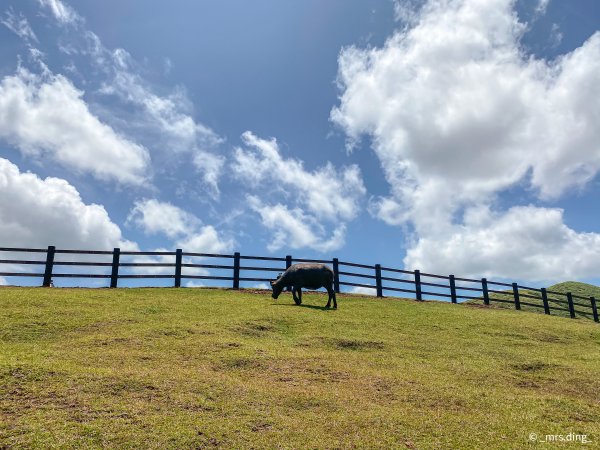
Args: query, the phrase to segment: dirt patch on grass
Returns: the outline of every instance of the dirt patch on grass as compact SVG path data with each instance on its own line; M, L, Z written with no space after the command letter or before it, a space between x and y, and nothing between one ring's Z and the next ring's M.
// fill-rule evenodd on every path
M124 378L123 379L111 380L103 384L103 392L113 395L121 395L124 393L132 393L145 394L150 392L154 392L160 390L154 384L134 379Z
M516 382L516 386L523 388L538 389L541 387L540 384L531 380L519 380Z
M386 401L392 401L397 399L397 396L395 392L395 385L390 380L383 378L377 378L373 380L372 385L376 395L376 397L382 399Z
M264 321L249 321L233 327L232 326L232 330L239 334L246 336L253 337L261 337L273 332L277 331L276 325L272 323Z
M75 331L84 333L88 331L92 332L109 328L113 328L117 326L128 324L138 323L140 321L133 319L116 319L114 320L105 320L89 323L78 327Z
M534 373L543 371L549 369L559 367L555 364L551 364L539 361L533 361L535 362L520 363L511 365L512 368L518 371L529 373Z
M330 345L338 349L347 350L370 350L374 349L379 350L383 349L386 347L384 342L378 341L369 341L365 340L349 339L331 338L327 340Z
M309 361L302 359L290 359L288 360L270 360L267 370L269 378L291 386L304 386L316 383L323 383L327 384L334 383L338 383L351 378L351 374L331 368L325 362Z
M218 366L219 369L226 370L236 369L247 370L251 370L262 369L266 367L265 362L261 359L257 358L236 356L237 357L229 357L221 359L220 363Z
M154 330L148 334L150 338L164 338L185 339L197 333L191 328L182 328L168 327Z
M269 296L272 294L272 291L267 289L249 289L243 288L245 289L241 289L241 292L245 294L247 293L256 295Z
M266 432L270 431L273 427L274 426L270 423L266 422L256 422L250 426L251 431L256 433L259 432Z
M544 342L554 343L557 342L564 342L565 340L563 337L543 332L539 332L532 335L533 338L539 341Z
M70 327L62 326L57 323L53 323L45 321L32 321L20 323L5 324L0 331L0 342L27 342L44 339L45 340L54 339L69 331Z
M137 338L129 337L115 337L111 338L104 338L93 341L93 346L102 346L100 347L117 345L119 346L138 347L143 345L143 341Z

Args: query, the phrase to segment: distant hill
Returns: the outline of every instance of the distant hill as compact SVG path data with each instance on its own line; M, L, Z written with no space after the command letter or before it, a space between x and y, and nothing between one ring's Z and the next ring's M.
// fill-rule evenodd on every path
M593 296L600 301L600 287L593 285L585 283L572 281L565 282L559 283L547 288L547 290L559 292L564 293L570 292L574 295L580 296L588 298Z
M555 284L547 288L549 304L551 309L551 315L570 317L565 296L553 294L553 292L563 294L570 292L575 296L580 296L588 299L593 296L597 299L600 307L600 287L586 283L570 281ZM543 304L540 293L536 291L521 289L519 291L522 310L541 313L544 313ZM506 294L491 293L489 295L492 307L507 309L514 309L513 296L512 290L505 290ZM582 304L575 306L576 312L576 317L593 319L591 307L582 306L580 305L589 305L589 301L574 298L574 302ZM465 302L468 304L483 304L483 298ZM511 302L507 303L494 302L495 299L502 301L502 300ZM527 297L531 296L536 298Z

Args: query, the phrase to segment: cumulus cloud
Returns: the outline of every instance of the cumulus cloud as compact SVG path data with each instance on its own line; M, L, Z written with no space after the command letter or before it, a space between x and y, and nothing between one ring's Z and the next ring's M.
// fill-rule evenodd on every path
M231 168L235 177L245 183L248 188L257 194L247 196L251 209L258 214L264 227L275 233L268 247L272 251L287 247L296 249L304 247L326 252L341 248L344 244L346 223L356 217L360 210L360 204L366 192L358 166L354 165L344 167L340 169L327 162L324 166L312 171L307 170L301 160L283 157L276 138L261 139L248 130L241 136L245 146L235 148Z
M142 201L137 201L129 214L127 221L134 224L143 229L146 234L154 234L161 233L171 238L189 233L200 224L200 220L191 214L167 202L160 202L154 198Z
M376 296L377 292L375 288L368 288L357 286L350 288L349 292L355 294L371 296Z
M415 246L409 250L405 262L409 267L426 267L436 273L449 274L459 268L462 274L475 277L488 276L501 276L507 278L518 276L525 279L538 281L597 277L600 260L600 233L577 233L563 223L563 210L555 208L524 207L516 206L501 214L480 208L467 212L464 223L449 228L447 233L432 237L426 236L421 238Z
M225 237L221 234L211 225L203 225L201 220L194 215L168 202L162 202L155 199L149 199L136 202L129 215L126 223L135 225L149 235L161 234L171 239L174 249L158 248L153 251L160 252L173 252L175 248L181 248L184 252L221 254L231 252L234 245L233 239ZM134 263L167 264L174 264L176 256L170 255L149 256L141 255L132 259ZM132 273L153 275L169 273L170 267L150 266L131 268ZM202 268L183 267L183 275L206 276L210 274L209 270ZM196 264L200 262L198 258L184 257L183 264ZM193 282L188 282L185 286L202 286Z
M89 109L83 98L83 92L79 90L64 76L51 74L37 75L23 68L19 68L15 75L4 77L0 83L0 137L7 140L16 146L26 155L42 158L48 157L64 166L79 172L90 173L100 180L114 180L121 183L140 185L146 182L150 159L146 149L118 134L110 127L99 120Z
M217 230L211 225L207 225L197 229L178 241L178 246L183 249L189 252L208 253L219 253L230 252L235 244L232 239L221 236Z
M136 248L135 244L124 239L118 226L112 222L104 207L97 204L87 204L83 202L77 190L65 180L51 177L43 179L32 173L22 173L17 166L6 159L0 157L0 218L0 240L4 246L45 248L49 245L54 245L59 248L107 250L116 247L132 249Z
M288 158L282 156L276 139L260 139L248 130L241 136L246 148L239 147L235 149L232 167L233 173L240 179L249 183L254 186L260 186L264 183L282 185L296 193L296 198L303 207L320 218L350 220L358 214L360 201L366 192L358 166L352 165L338 170L330 163L312 172L307 171L300 160Z
M232 239L222 237L212 225L202 225L202 221L194 215L168 202L162 202L155 199L150 199L136 202L127 219L127 223L132 223L143 230L147 234L162 234L173 240L177 247L187 252L210 253L219 253L230 251L233 247L234 243Z
M428 2L422 6L415 21L408 27L393 34L381 48L346 48L340 53L338 79L341 92L340 103L331 113L331 119L346 132L349 147L355 146L363 135L369 135L390 187L390 196L372 199L370 210L389 224L411 224L417 234L404 262L429 270L448 248L445 239L454 235L457 227L464 226L459 236L482 231L460 222L460 212L466 208L488 209L498 193L519 183L528 187L542 199L551 200L586 185L600 171L600 98L595 93L600 83L600 33L593 34L580 48L553 61L548 61L524 54L519 43L526 27L517 17L512 0L445 0ZM499 221L516 219L512 213L506 212L495 217ZM554 273L540 264L538 276ZM547 2L538 2L539 11L545 10ZM516 267L509 275L521 276ZM553 209L544 212L555 218ZM457 262L453 267L458 271L461 267ZM530 245L532 252L541 250Z
M38 39L25 16L21 12L17 15L11 7L6 12L5 16L0 22L22 39L27 42L38 42Z
M325 235L325 227L318 222L314 217L306 214L299 208L290 208L280 203L269 205L262 203L260 199L254 196L248 196L248 202L253 211L259 214L263 226L274 233L267 247L269 251L275 251L285 247L294 249L305 248L310 248L324 253L339 249L345 244L345 225L341 224L335 227L330 237Z

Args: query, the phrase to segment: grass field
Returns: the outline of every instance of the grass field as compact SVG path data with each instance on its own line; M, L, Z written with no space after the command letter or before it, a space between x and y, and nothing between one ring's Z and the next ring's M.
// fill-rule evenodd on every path
M588 320L574 320L516 311L432 302L340 296L338 311L324 310L325 295L306 294L303 307L295 306L288 293L273 301L268 293L209 289L68 289L4 287L0 289L0 448L409 448L510 448L545 447L528 439L530 434L585 434L595 447L600 441L600 326ZM552 443L545 448L580 448L572 443Z

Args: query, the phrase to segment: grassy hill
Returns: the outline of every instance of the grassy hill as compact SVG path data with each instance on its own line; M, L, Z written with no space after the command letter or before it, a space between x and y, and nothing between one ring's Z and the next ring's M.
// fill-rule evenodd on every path
M584 297L587 299L592 296L596 298L600 308L600 287L585 283L569 281L556 284L547 288L548 293L549 305L551 309L551 314L566 317L571 317L566 302L566 297L562 295L558 296L550 292L555 292L563 294L570 292L574 295ZM524 296L520 298L521 302L539 305L539 307L526 305L521 305L522 310L531 312L544 313L542 298L540 292L521 289L519 291L521 295L533 296L534 298ZM490 293L491 306L496 308L509 309L514 309L514 298L512 290L507 290L506 294ZM593 319L591 304L586 300L574 298L574 302L580 304L575 306L577 318ZM483 299L471 300L466 303L483 305ZM494 302L494 298L507 301L511 303Z
M576 295L588 298L593 296L600 301L600 287L593 285L585 283L577 282L569 281L571 282L564 282L556 284L548 288L548 290L564 293L570 292L574 295Z
M0 293L0 448L409 448L523 448L533 445L528 435L583 433L596 442L600 439L600 329L597 323L522 312L433 302L339 296L339 311L324 310L325 295L306 294L303 307L295 306L287 293L274 302L268 293L210 289L55 289L2 287Z

